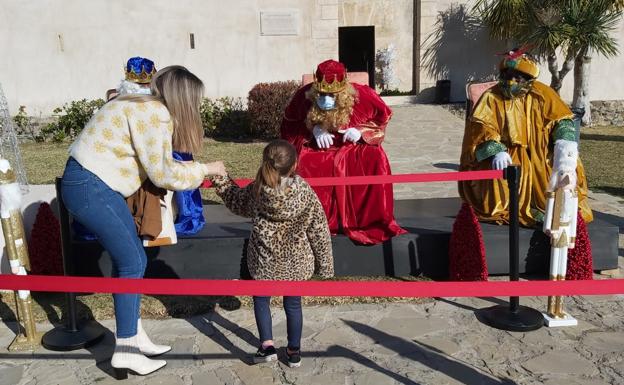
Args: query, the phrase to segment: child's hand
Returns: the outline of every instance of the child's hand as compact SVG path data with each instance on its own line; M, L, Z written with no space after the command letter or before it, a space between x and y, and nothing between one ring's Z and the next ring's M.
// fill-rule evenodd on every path
M222 161L215 161L217 162L213 162L205 164L205 171L206 175L215 176L226 176L227 172L224 165Z

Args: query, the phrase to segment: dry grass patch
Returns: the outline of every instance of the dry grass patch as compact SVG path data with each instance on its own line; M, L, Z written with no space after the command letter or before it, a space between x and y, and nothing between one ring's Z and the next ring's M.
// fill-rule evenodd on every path
M624 127L586 127L581 130L580 150L580 156L585 166L588 182L590 189L624 197L624 158Z

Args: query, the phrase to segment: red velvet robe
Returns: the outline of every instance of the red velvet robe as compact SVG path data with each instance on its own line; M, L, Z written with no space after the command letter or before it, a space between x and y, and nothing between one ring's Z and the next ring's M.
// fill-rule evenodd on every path
M305 123L308 111L313 103L304 96L312 84L307 85L298 90L286 109L281 128L281 137L296 146L299 155L298 172L302 177L356 176L369 175L390 175L391 171L389 161L381 145L385 134L385 129L392 113L374 90L367 86L351 83L357 93L349 124L342 128L354 127L360 130L362 137L357 144L342 139L342 135L336 132L333 146L328 149L319 149L311 133ZM318 187L314 188L325 211L332 235L342 232L355 242L363 244L378 244L392 237L406 232L395 221L393 211L393 188L391 183L382 185L340 186Z

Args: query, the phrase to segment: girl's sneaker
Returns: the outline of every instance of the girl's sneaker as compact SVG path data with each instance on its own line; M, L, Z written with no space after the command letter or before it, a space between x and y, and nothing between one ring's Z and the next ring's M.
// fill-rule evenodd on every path
M265 348L264 349L261 345L260 347L253 357L253 362L256 363L264 363L273 361L277 360L277 352L274 346L269 346Z
M291 368L296 368L301 366L301 358L300 351L295 351L297 352L289 353L287 350L288 366Z

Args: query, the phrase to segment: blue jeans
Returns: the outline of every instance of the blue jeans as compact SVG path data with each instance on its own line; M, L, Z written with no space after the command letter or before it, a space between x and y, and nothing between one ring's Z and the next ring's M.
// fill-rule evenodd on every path
M283 304L286 315L287 325L287 330L288 348L291 350L299 350L302 335L303 319L301 301L301 296L285 296L283 299ZM270 301L271 297L265 296L253 296L254 308L254 313L261 343L268 340L272 340L272 321L270 309Z
M70 157L66 164L61 184L62 199L71 215L91 232L96 235L99 241L109 254L112 260L113 276L124 278L142 278L145 271L147 259L142 243L137 233L135 223L126 204L124 197L119 193L113 190L93 173L83 167L74 159ZM113 294L117 330L116 335L120 338L133 337L137 332L137 324L140 313L140 294Z

